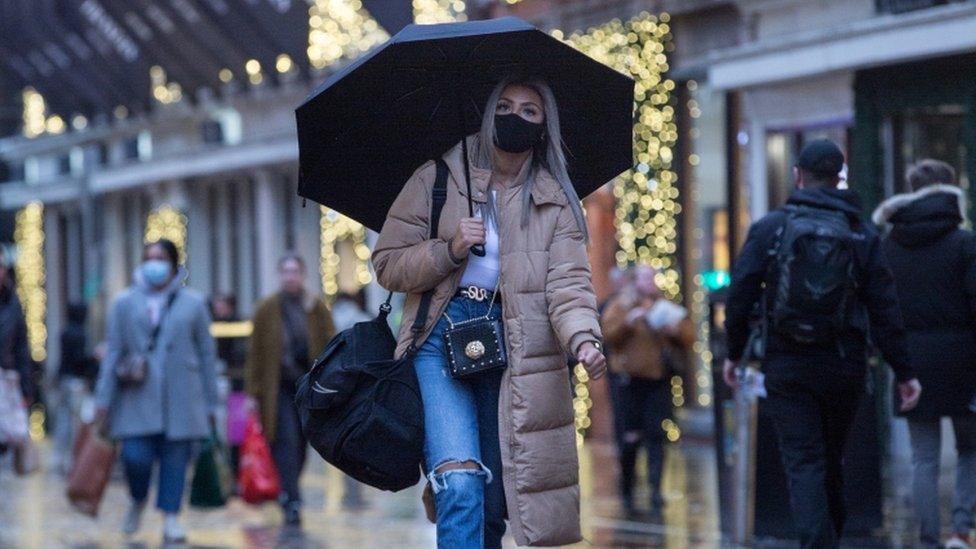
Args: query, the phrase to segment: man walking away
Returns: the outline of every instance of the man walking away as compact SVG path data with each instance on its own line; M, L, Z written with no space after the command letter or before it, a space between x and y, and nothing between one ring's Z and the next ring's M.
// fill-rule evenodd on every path
M278 267L281 290L259 304L253 320L253 328L245 370L245 389L257 402L265 434L271 444L272 455L281 478L282 488L281 500L286 524L290 526L301 526L301 503L299 480L305 461L307 444L302 432L298 411L294 403L297 381L310 367L315 357L324 347L334 333L332 319L323 301L305 289L306 265L298 254L287 254L279 260Z
M750 317L758 304L767 334L763 364L768 395L765 406L773 419L790 488L792 512L802 547L837 547L846 516L843 498L842 457L845 443L865 382L869 334L895 372L902 400L901 409L906 412L917 404L921 388L908 361L894 282L883 255L877 232L861 219L861 206L855 193L837 188L844 159L839 147L827 140L816 140L803 147L793 174L797 189L784 207L769 214L753 225L734 269L727 308L728 357L723 372L726 383L736 389L736 369L750 335Z
M921 545L927 548L938 548L940 536L940 510L938 492L941 440L941 417L950 417L955 435L958 463L952 518L953 535L944 546L950 549L971 548L970 533L974 526L973 508L976 503L976 413L969 407L976 392L976 235L960 227L966 219L965 193L955 184L955 173L950 165L934 160L923 160L909 170L907 179L914 192L891 197L874 212L874 223L889 225L890 231L882 245L895 278L901 310L906 325L909 359L926 391L916 408L904 414L908 420L913 453L915 510L919 518Z

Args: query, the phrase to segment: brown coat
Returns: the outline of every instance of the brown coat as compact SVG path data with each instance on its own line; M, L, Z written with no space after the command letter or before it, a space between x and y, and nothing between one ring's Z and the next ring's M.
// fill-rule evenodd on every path
M264 433L269 442L274 440L276 427L278 398L280 383L283 337L283 324L280 293L276 293L262 301L258 306L253 318L253 329L249 342L249 346L245 368L245 389L258 403ZM307 314L309 365L335 334L331 315L323 301L316 296L306 293L304 305Z
M662 353L665 348L681 351L687 351L695 341L694 327L688 316L680 322L674 334L652 329L642 317L629 323L627 317L633 309L641 305L632 293L624 292L614 297L606 307L601 320L604 335L610 351L608 357L610 369L615 372L637 377L659 380L670 374L664 362ZM676 357L675 365L683 363L680 357Z
M509 363L503 377L499 402L499 425L504 484L511 530L519 545L561 545L580 540L578 469L572 393L566 357L587 341L599 341L601 337L585 243L562 188L549 174L540 173L534 185L528 226L521 226L520 186L498 190L497 198L504 333ZM373 261L381 286L407 294L396 354L403 355L410 343L410 329L423 291L436 288L422 338L426 338L457 288L466 263L454 264L449 255L446 240L455 234L460 218L468 215L460 144L443 156L450 169L447 197L435 239L427 239L435 165L432 161L421 166L412 176L393 205L376 244ZM490 171L471 166L473 200L484 203Z

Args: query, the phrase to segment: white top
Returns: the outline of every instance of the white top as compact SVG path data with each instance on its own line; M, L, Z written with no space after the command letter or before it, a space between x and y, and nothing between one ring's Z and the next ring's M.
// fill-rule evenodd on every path
M165 305L168 295L163 292L152 292L146 295L146 298L151 325L155 327L159 322L162 310Z
M485 257L480 257L472 253L468 254L468 261L460 282L460 288L474 286L485 289L491 292L496 288L500 270L499 257L499 243L497 227L493 217L486 224L486 230ZM493 190L493 196L497 198L497 192ZM477 217L481 217L481 212L477 211Z

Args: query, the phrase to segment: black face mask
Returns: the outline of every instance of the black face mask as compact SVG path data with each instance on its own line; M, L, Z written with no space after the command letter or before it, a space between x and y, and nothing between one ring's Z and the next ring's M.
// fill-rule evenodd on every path
M541 138L544 128L543 123L534 123L526 120L518 114L511 113L502 115L495 114L496 144L501 150L511 153L522 153L533 147Z

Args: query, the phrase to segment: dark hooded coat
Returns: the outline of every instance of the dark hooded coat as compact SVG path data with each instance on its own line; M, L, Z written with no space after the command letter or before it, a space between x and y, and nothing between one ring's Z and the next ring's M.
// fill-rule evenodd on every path
M905 416L912 418L927 419L973 413L967 409L976 394L976 235L959 227L965 222L965 196L961 188L945 185L932 185L914 193L895 196L883 203L874 213L874 221L891 228L883 242L883 249L895 277L901 310L907 331L908 354L923 389L919 405Z

